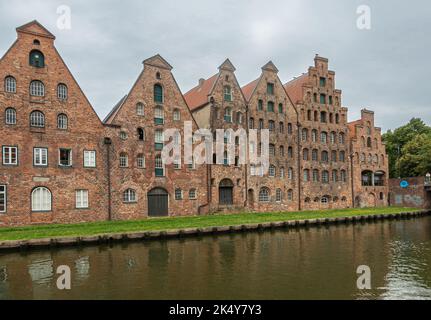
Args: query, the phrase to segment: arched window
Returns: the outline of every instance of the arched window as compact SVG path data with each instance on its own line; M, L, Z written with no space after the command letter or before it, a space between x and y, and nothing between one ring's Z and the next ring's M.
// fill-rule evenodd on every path
M293 201L293 190L291 189L289 189L287 193L287 200L289 201Z
M16 80L15 78L11 76L7 76L5 79L4 88L5 88L5 92L12 93L16 93Z
M339 154L339 159L341 162L345 162L345 151L340 151Z
M260 189L259 194L259 201L262 202L269 202L270 200L270 193L268 188L264 187Z
M156 79L161 80L161 76L160 72L157 72L156 75Z
M313 143L317 142L318 136L318 131L315 129L313 129L312 132L312 142L315 142Z
M273 144L269 144L269 150L268 148L269 152L270 157L271 156L275 156L275 145Z
M15 125L17 120L16 119L16 110L13 108L7 108L5 111L5 123L8 125Z
M144 116L144 104L140 102L136 104L136 114L139 116Z
M137 157L137 167L141 169L144 168L145 168L145 158L143 154L138 154Z
M164 102L163 87L159 84L155 84L154 87L154 102L158 103L162 103Z
M283 104L280 103L278 106L278 111L279 113L283 113Z
M268 125L269 131L272 132L275 130L275 122L273 120L269 120Z
M231 123L232 121L232 109L229 107L225 109L224 118L225 122Z
M312 120L311 110L307 110L307 120L310 121Z
M189 199L192 199L193 200L197 198L197 196L196 189L190 189L189 192Z
M332 152L331 150L331 161L333 162L337 162L337 151L333 150Z
M284 167L280 167L280 178L284 178L285 176L285 172Z
M282 200L282 191L281 189L277 189L276 192L276 202L281 202Z
M274 102L270 101L267 103L267 111L270 112L274 112Z
M336 134L335 132L331 132L330 135L330 142L331 144L335 144L336 142Z
M123 192L123 202L126 203L133 203L137 202L137 199L135 190L131 189L128 189Z
M163 124L164 122L164 111L162 106L156 106L155 109L155 114L154 118L155 124Z
M279 133L284 134L284 123L283 122L279 122Z
M321 131L321 143L326 144L327 142L327 133L323 131L322 133Z
M327 122L327 113L325 111L321 111L320 116L320 122L325 123Z
M340 175L340 179L342 182L346 182L347 181L347 177L346 172L345 170L341 170Z
M306 197L304 201L306 203L310 203L311 201L312 200L308 197Z
M249 121L249 129L254 129L254 118L250 118Z
M276 173L276 167L274 165L270 165L269 170L269 176L271 177L275 177Z
M307 141L308 139L308 131L305 127L302 131L302 141Z
M45 95L45 89L44 85L41 81L37 80L35 80L30 83L30 95L33 96L40 97L44 97Z
M322 151L321 156L321 161L326 162L330 161L329 160L328 156L328 152L326 151Z
M303 159L304 161L308 161L309 159L309 151L306 147L304 150L303 148Z
M288 170L288 178L289 180L293 180L294 179L294 175L293 168L289 167Z
M285 151L284 146L280 146L279 149L279 153L281 157L284 157L285 155Z
M337 170L333 170L332 173L332 181L334 182L338 182L338 174Z
M32 191L31 198L31 207L33 212L42 212L51 211L52 205L52 200L51 193L49 189L45 187L37 187Z
M335 116L335 120L336 124L339 124L339 116L338 112ZM338 101L338 98L336 98L336 101ZM338 104L337 102L336 104Z
M287 126L288 130L288 134L292 134L293 132L293 127L291 123L288 123L288 128Z
M316 169L314 169L313 172L313 182L318 182L319 180L319 171Z
M66 100L68 96L68 89L66 85L64 84L59 84L57 87L57 95L58 99L62 100Z
M242 124L243 120L243 114L241 112L237 112L236 115L236 123L238 124Z
M230 86L224 86L224 101L228 101L228 102L232 101L232 91Z
M43 53L41 51L37 50L32 50L29 55L29 64L34 67L41 68L42 68L45 66L44 57Z
M176 121L180 121L181 119L181 114L179 109L174 109L173 114L173 120Z
M30 126L33 127L41 127L41 128L45 127L45 118L43 113L39 111L33 111L30 115Z
M120 153L119 161L120 167L124 168L128 167L128 157L127 153L121 152L123 153Z
M305 169L303 173L303 178L304 182L308 182L309 180L309 169Z
M318 161L318 151L317 149L313 149L312 152L312 161Z
M370 137L368 137L367 140L367 146L368 148L372 148L372 141Z
M68 127L68 119L67 115L63 114L59 114L57 118L57 128L59 129L66 130Z
M339 144L344 145L345 143L345 134L342 132L340 132L339 135Z
M293 158L293 148L292 147L288 147L288 158L291 159Z
M137 131L138 140L143 141L145 140L145 133L143 129L142 128L138 128Z
M361 139L361 143L362 147L365 147L366 145L365 141L365 137L362 136Z
M329 183L329 172L325 170L322 173L322 183Z
M327 196L323 196L321 199L321 203L324 204L328 204L329 202L329 197Z

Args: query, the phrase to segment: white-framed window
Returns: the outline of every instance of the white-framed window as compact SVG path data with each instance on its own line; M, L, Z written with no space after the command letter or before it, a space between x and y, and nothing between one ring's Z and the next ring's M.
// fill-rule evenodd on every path
M289 180L293 180L294 177L293 168L289 167L288 170L288 178Z
M175 190L175 200L182 200L183 198L183 194L182 189L178 188L176 189Z
M276 167L272 165L269 167L269 176L271 177L275 177L276 173Z
M326 144L327 142L327 133L325 132L321 132L321 143Z
M126 203L133 203L137 202L136 191L132 189L128 189L123 192L123 202Z
M173 112L173 120L176 121L180 121L181 119L181 114L179 109L175 109Z
M144 104L140 102L138 104L137 102L136 108L136 112L138 116L143 116L145 115L144 110Z
M59 150L59 165L64 167L68 167L72 166L72 151L71 149L61 148Z
M197 196L196 189L190 189L189 192L189 199L193 200L197 199Z
M52 198L51 193L49 189L45 187L37 187L32 191L31 198L31 207L33 212L42 212L51 211L52 203Z
M163 160L160 154L159 154L155 156L155 176L158 177L163 177L164 175L164 165Z
M59 84L57 87L57 98L61 100L66 100L68 96L68 90L66 85L64 84Z
M329 172L325 170L325 171L322 172L322 183L329 183Z
M145 168L145 158L143 154L138 154L137 159L137 167L143 169L141 168Z
M121 154L120 152L119 161L119 166L123 168L129 167L128 166L128 157L127 153L122 152Z
M44 97L45 95L45 88L44 83L38 80L35 80L30 83L30 95L33 96L40 97Z
M7 186L5 185L0 185L0 213L6 213L7 207Z
M48 164L48 149L46 148L34 148L33 154L34 152L33 160L33 164L36 166L47 166Z
M163 124L164 122L164 111L162 106L156 106L155 109L155 123L158 124Z
M228 101L228 102L232 101L232 91L230 86L224 86L224 101Z
M2 151L3 166L4 165L18 165L18 149L17 147L7 146L3 146Z
M277 189L276 192L276 202L281 202L282 200L282 191L281 189Z
M321 203L324 204L328 204L329 202L329 198L327 196L323 196L321 199Z
M45 127L45 118L44 114L40 111L32 111L30 115L30 126L33 127L38 127L42 128Z
M8 125L15 125L17 120L16 119L16 110L13 108L7 108L5 111L5 123Z
M59 114L57 118L57 128L59 129L66 130L68 127L68 119L67 115L63 114Z
M5 82L4 87L6 92L11 93L16 93L16 80L15 78L11 76L7 76L5 79Z
M90 167L92 168L96 167L96 151L92 150L87 151L86 149L84 152L84 167Z
M259 196L259 202L269 202L270 200L270 193L268 188L264 187L260 189Z
M293 190L291 189L289 189L287 193L287 199L288 201L292 201L293 199Z
M76 190L76 208L79 209L85 209L89 207L88 194L88 190Z

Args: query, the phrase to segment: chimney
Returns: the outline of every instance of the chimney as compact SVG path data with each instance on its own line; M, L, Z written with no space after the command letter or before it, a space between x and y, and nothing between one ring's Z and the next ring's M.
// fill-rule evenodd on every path
M204 85L205 80L206 79L200 78L198 84L199 87L202 87L203 83Z

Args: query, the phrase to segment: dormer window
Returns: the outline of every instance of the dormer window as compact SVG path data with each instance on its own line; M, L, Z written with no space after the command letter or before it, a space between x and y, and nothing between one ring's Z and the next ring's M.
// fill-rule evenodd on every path
M44 57L43 53L38 50L34 50L30 52L29 59L29 64L34 67L39 68L43 68L45 65L44 61Z

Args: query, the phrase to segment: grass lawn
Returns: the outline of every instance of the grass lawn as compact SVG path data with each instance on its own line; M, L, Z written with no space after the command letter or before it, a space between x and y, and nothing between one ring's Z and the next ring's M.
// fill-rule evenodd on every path
M64 225L43 225L23 227L5 228L0 228L0 241L11 240L23 240L44 238L82 236L97 235L109 233L119 233L145 231L154 231L178 229L219 226L226 226L270 222L321 218L344 217L360 215L381 214L399 213L410 211L417 211L420 209L389 207L383 208L349 209L318 211L289 212L273 213L244 213L224 215L215 215L182 217L160 218L152 218L143 220L129 221L112 221Z

